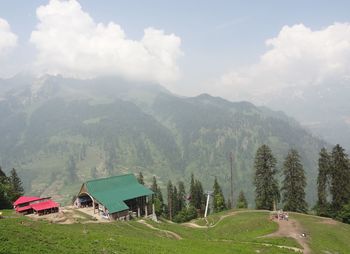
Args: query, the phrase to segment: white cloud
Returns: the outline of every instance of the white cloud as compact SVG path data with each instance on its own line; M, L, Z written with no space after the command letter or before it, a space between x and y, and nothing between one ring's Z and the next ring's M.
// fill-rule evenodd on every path
M316 86L328 83L342 82L349 80L350 70L350 23L336 23L323 29L314 31L302 24L291 26L286 26L282 28L277 37L267 40L266 44L269 48L260 58L258 63L237 70L233 70L223 75L215 88L217 94L229 96L231 99L242 100L251 100L257 103L264 103L272 96L276 95L286 88L292 88L299 93L294 96L302 96L303 89L310 86Z
M17 36L11 31L10 26L7 21L1 18L0 19L0 56L3 56L17 45Z
M166 82L176 80L179 76L179 68L177 64L178 57L182 55L180 38L172 34L166 34L162 31L151 27L144 30L144 34L141 40L134 40L128 39L124 31L119 25L112 22L105 24L95 22L89 14L83 11L80 5L76 0L66 1L51 0L48 5L40 6L37 10L37 17L39 21L36 30L32 32L30 39L37 49L38 53L34 68L40 74L46 73L51 74L60 74L67 77L89 78L101 75L118 75L128 79L147 81Z

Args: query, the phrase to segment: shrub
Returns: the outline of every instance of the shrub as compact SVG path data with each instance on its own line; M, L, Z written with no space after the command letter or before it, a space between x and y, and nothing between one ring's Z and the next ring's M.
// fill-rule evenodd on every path
M182 209L174 218L174 222L181 223L189 221L193 219L197 218L197 213L196 209L192 206L190 206Z

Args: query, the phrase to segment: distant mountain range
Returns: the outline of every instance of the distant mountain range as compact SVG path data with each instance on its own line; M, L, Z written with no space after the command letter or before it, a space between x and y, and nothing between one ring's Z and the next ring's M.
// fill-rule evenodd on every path
M316 185L318 152L327 143L309 133L295 121L281 112L276 112L264 107L257 107L248 102L232 102L205 94L195 97L180 97L155 84L134 83L111 77L82 80L69 79L53 76L47 76L37 79L22 75L9 79L0 81L0 165L7 170L14 166L23 178L26 191L31 194L52 196L60 201L68 201L78 190L81 183L88 179L127 172L143 172L147 182L155 174L163 187L170 178L173 182L184 180L188 186L191 172L202 181L206 190L211 189L216 175L227 197L229 190L229 152L234 152L234 189L237 197L240 190L244 191L248 198L250 204L254 205L253 165L256 149L263 144L268 144L278 159L280 167L289 148L295 148L300 152L308 178L307 197L309 202L314 203L316 198Z
M350 86L347 80L339 83L308 86L302 89L291 87L281 91L281 93L269 99L268 106L272 108L281 110L296 118L301 124L303 126L309 129L314 133L321 137L331 144L340 144L349 151L350 149L350 102L349 98L350 92Z

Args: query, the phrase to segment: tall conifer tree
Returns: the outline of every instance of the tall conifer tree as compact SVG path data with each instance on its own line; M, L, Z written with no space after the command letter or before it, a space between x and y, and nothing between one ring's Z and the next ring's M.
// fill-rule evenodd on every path
M175 217L179 211L179 206L178 191L176 186L174 184L173 189L173 203L172 201L173 207L173 217Z
M350 169L348 156L345 151L340 145L336 145L332 151L332 161L331 176L332 178L331 183L332 205L332 209L334 213L338 213L342 208L345 205L350 203Z
M329 177L331 170L331 158L326 149L322 148L319 155L318 166L319 171L317 181L317 192L318 196L317 207L317 214L320 215L326 215L328 214L327 209L328 211L327 193L327 189L329 182Z
M1 165L0 167L0 182L2 182L6 177L7 179L6 175L2 170Z
M191 176L190 187L189 193L190 191L189 195L190 193L190 206L191 204L194 208L195 206L195 184L194 175L192 172Z
M9 194L10 190L11 190L9 182L9 179L4 172L3 173L1 166L0 169L0 209L6 209L11 208L11 204Z
M156 177L154 175L152 181L151 189L154 193L152 197L153 202L155 206L155 211L158 216L162 214L163 213L164 203L162 193L160 188L157 183Z
M226 209L226 206L224 196L221 187L218 182L216 176L214 180L213 191L213 204L214 212L218 212L222 211Z
M283 171L284 177L282 189L283 195L282 201L283 201L285 210L297 212L301 212L305 213L307 210L307 204L305 200L305 195L306 179L304 170L302 165L300 161L300 157L298 153L295 149L291 149L285 159L283 166Z
M145 185L144 178L144 177L142 173L143 172L139 172L137 179L140 184Z
M197 209L202 211L204 208L205 202L205 198L203 189L202 184L199 180L196 179L195 181L194 188L194 207Z
M271 149L267 145L263 145L259 147L256 153L254 164L255 170L255 174L254 181L256 198L255 199L257 209L263 209L272 210L274 206L274 202L278 202L280 198L278 183L276 179L277 170L276 167L276 160L273 155Z
M10 178L9 176L10 184L10 201L13 202L18 199L18 198L24 194L24 190L22 184L22 182L17 173L15 169L13 168L10 172Z
M168 215L170 220L172 220L174 215L174 190L172 182L169 179L167 186L167 191L168 197L167 195L168 201Z
M181 180L178 184L178 201L179 211L181 211L184 207L185 209L186 203L186 192L184 183Z

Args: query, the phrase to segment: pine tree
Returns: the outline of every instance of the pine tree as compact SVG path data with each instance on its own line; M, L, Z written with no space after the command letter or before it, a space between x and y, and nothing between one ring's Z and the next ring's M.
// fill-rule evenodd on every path
M334 214L338 213L343 207L345 205L350 203L350 168L348 156L345 151L340 145L336 145L332 151L332 159L331 176L332 178L331 183L332 205L332 209Z
M145 185L144 180L144 178L142 172L139 172L137 179L140 184Z
M157 181L155 176L153 176L152 180L152 184L150 188L155 194L156 195L158 187Z
M226 206L224 196L221 187L218 182L216 176L214 180L213 191L213 208L214 212L218 212L222 211L226 209Z
M7 178L6 174L2 171L1 165L0 167L0 182L5 181L5 179Z
M317 191L318 195L317 208L317 214L325 216L329 214L327 212L329 205L327 201L327 188L329 181L329 175L331 171L331 158L326 149L322 148L319 155L318 166L319 171L317 181Z
M9 198L7 195L8 191L8 186L2 183L0 183L0 210L3 209L7 209L11 207L10 203Z
M174 215L174 189L171 181L169 180L167 185L168 201L168 215L170 220L172 220Z
M180 210L179 211L179 206L178 193L177 188L174 184L173 189L173 203L172 201L173 207L173 217L175 217Z
M186 207L186 195L185 186L183 182L181 181L179 181L178 186L178 201L179 211L180 211Z
M285 159L283 166L283 170L284 178L282 187L284 208L285 210L297 212L301 212L305 213L307 210L307 204L305 200L305 195L306 179L304 170L302 165L300 161L300 157L297 151L292 148Z
M205 202L205 198L203 189L202 184L199 180L195 180L194 189L194 207L199 210L202 211L203 211Z
M10 181L10 193L9 198L10 196L10 201L13 202L18 199L18 198L24 194L24 190L22 185L22 181L21 180L17 174L16 170L13 168L10 172L9 183Z
M159 217L163 212L164 205L163 198L160 187L158 186L157 181L155 176L153 176L152 182L151 189L154 193L152 197L152 202L154 203L155 207L155 212Z
M276 160L273 155L271 149L267 145L263 145L259 147L256 153L254 165L255 169L255 176L254 181L256 198L255 199L257 209L263 209L272 210L274 206L274 202L278 202L280 198L278 183L276 179L277 170L276 167Z
M11 208L11 203L9 199L9 192L10 190L9 179L6 175L2 170L0 166L0 209L6 209Z
M195 182L193 173L191 174L190 189L190 206L191 204L194 208L195 206Z
M203 211L205 202L205 198L203 189L202 184L199 180L195 179L193 174L191 174L190 191L190 206L192 206L198 210Z
M240 191L237 204L237 208L247 208L248 206L248 204L243 191Z

